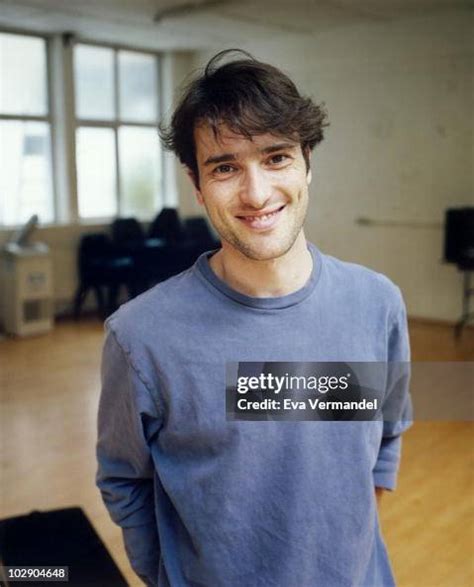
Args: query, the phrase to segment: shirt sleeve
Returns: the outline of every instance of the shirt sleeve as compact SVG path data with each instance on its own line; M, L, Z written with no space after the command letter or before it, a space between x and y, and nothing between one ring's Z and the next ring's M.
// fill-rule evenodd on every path
M160 551L154 505L154 469L143 426L144 420L158 418L157 408L143 378L131 364L130 358L118 342L113 331L109 328L106 337L102 359L102 391L99 405L97 455L98 464L97 483L112 520L122 528L126 551L133 569L148 586L156 585L158 574Z
M400 292L397 287L398 299L398 308L394 316L390 320L388 336L387 371L387 381L383 413L383 433L377 461L373 471L374 482L375 486L391 490L396 488L397 479L401 455L402 433L412 425L412 404L409 390L410 376L410 350L406 309Z

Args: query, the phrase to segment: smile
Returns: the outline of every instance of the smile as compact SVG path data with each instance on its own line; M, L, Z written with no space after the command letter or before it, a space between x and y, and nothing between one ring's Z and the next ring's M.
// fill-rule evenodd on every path
M237 216L238 219L244 223L249 227L253 229L265 230L273 227L279 219L281 211L286 207L282 206L272 212L264 214L254 215Z

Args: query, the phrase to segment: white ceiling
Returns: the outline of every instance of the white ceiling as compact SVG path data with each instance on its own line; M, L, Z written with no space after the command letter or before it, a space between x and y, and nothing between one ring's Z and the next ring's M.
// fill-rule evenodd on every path
M207 0L0 0L0 26L21 29L54 32L71 31L82 37L160 49L196 49L219 45L239 44L257 39L263 41L274 39L278 37L310 37L329 30L363 22L389 22L402 18L446 14L462 11L471 11L474 6L474 0L219 0L212 2ZM153 21L157 14L163 14L163 18L158 22Z

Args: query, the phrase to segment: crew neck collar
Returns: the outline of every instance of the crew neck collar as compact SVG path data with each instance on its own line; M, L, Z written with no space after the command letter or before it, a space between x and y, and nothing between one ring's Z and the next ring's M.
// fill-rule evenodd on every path
M318 249L311 243L307 242L307 247L312 256L313 266L311 274L304 286L294 292L283 296L275 297L255 297L244 294L235 290L215 274L210 265L209 259L218 250L209 251L200 255L195 265L198 276L210 287L238 303L249 307L263 309L278 309L287 308L300 303L310 295L315 288L321 273L321 268L322 256Z

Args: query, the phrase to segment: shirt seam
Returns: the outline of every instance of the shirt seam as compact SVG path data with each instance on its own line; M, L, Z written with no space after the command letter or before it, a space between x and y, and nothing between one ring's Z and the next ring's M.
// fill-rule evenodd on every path
M158 411L158 415L162 418L164 417L164 410L159 399L153 392L153 386L148 381L141 371L134 363L131 352L123 346L119 339L116 331L109 322L108 327L117 345L121 351L129 367L135 374L147 391ZM163 379L160 373L157 369L157 373L159 380Z

